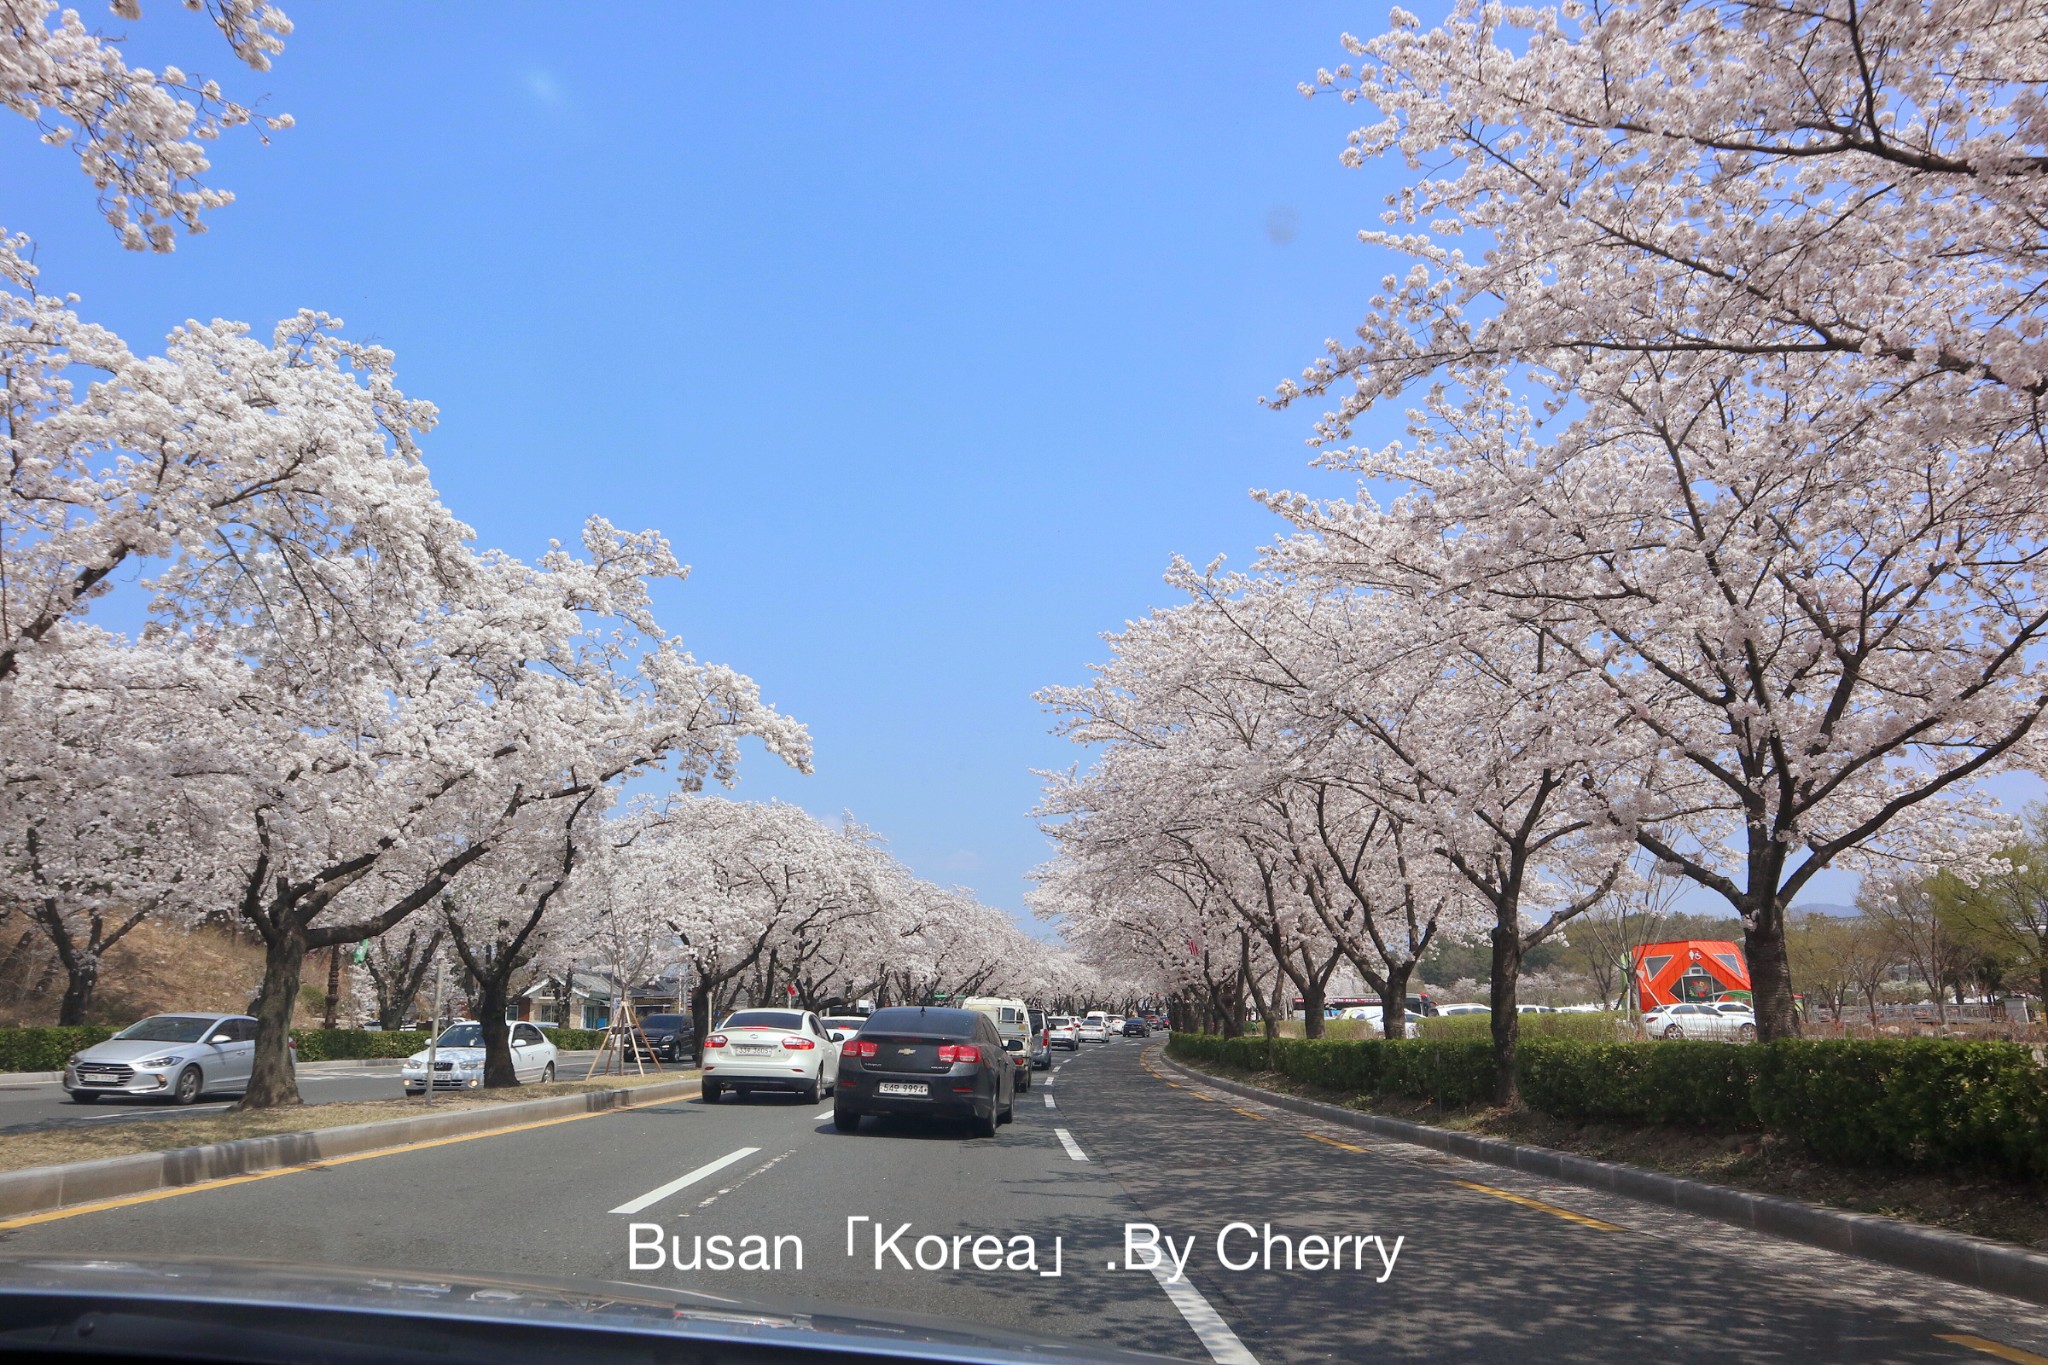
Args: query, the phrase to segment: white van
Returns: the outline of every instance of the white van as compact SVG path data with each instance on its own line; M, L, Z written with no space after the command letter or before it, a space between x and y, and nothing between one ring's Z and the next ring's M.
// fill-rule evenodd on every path
M1029 1091L1032 1074L1033 1042L1028 1005L1023 1000L995 997L971 997L962 1002L962 1007L988 1015L995 1023L1009 1055L1016 1068L1016 1091Z

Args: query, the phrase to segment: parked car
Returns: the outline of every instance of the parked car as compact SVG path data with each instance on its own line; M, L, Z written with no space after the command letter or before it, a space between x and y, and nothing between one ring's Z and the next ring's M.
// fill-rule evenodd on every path
M1051 1069L1052 1059L1048 1016L1044 1011L1034 1008L1028 1011L1031 1031L1031 1064L1034 1069Z
M65 1066L61 1082L75 1103L92 1103L109 1094L160 1098L179 1105L190 1105L207 1092L239 1093L247 1089L253 1059L256 1021L247 1015L208 1013L152 1015L134 1023L107 1040L72 1054Z
M833 1042L817 1016L807 1011L788 1009L748 1009L734 1012L704 1040L701 1091L703 1102L715 1105L728 1088L743 1096L758 1090L794 1092L808 1104L814 1104L835 1085L841 1045Z
M1016 1090L1028 1091L1031 1085L1033 1065L1031 1047L1030 1009L1022 1000L993 997L970 997L962 1002L962 1007L986 1014L995 1022L1005 1050L1018 1070Z
M1442 1006L1439 1011L1440 1017L1450 1017L1479 1014L1491 1014L1490 1006L1470 1003Z
M435 1040L432 1086L435 1090L479 1088L483 1082L485 1051L481 1024L473 1021L460 1021L450 1024ZM520 1083L547 1083L555 1079L558 1054L554 1044L536 1024L522 1021L508 1024L514 1074ZM401 1081L407 1096L425 1093L427 1086L428 1051L420 1050L401 1063Z
M1754 1014L1747 1012L1725 1012L1711 1005L1696 1003L1681 1003L1657 1007L1643 1014L1642 1025L1645 1035L1652 1038L1677 1039L1687 1038L1753 1040L1757 1035Z
M653 1057L661 1061L675 1063L685 1061L697 1053L690 1016L678 1013L659 1013L642 1016L638 1021L641 1032L646 1038L645 1048L636 1040L636 1051L651 1048Z
M1108 1040L1108 1016L1101 1012L1090 1012L1082 1018L1078 1031L1078 1039L1083 1042L1090 1041L1102 1042Z
M1072 1050L1078 1050L1080 1040L1080 1022L1071 1016L1050 1016L1047 1021L1050 1046Z
M1379 1006L1348 1007L1343 1013L1343 1018L1367 1022L1376 1030L1382 1031L1383 1009ZM1413 1010L1404 1010L1404 1038L1420 1038L1420 1026L1423 1016Z
M869 1115L968 1118L977 1137L993 1137L998 1125L1013 1120L1018 1075L1029 1075L1015 1065L993 1017L979 1010L941 1007L889 1007L870 1015L859 1036L846 1042L838 1063L833 1125L842 1134L856 1131L862 1118Z
M1150 1027L1144 1019L1134 1016L1125 1019L1121 1032L1124 1037L1150 1037Z

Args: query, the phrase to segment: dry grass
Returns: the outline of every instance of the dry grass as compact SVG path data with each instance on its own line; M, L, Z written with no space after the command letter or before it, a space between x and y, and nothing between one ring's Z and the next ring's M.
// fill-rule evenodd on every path
M1673 1127L1573 1124L1531 1111L1478 1108L1445 1111L1427 1102L1367 1099L1316 1090L1272 1072L1242 1077L1263 1087L1314 1098L1368 1112L1507 1140L1706 1182L1861 1213L1870 1213L2040 1249L2048 1249L2048 1187L1967 1173L1926 1173L1844 1168L1818 1162L1790 1144L1759 1134L1724 1135Z
M0 1170L15 1170L148 1152L169 1150L274 1134L303 1132L369 1122L542 1099L595 1090L633 1088L663 1080L696 1077L699 1072L671 1069L664 1072L556 1082L550 1085L436 1094L430 1109L418 1098L332 1103L180 1119L104 1123L82 1127L8 1135L0 1144Z

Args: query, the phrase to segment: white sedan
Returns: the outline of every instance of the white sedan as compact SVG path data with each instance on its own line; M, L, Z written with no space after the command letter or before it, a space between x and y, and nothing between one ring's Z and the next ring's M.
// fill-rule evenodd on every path
M743 1095L755 1090L777 1090L797 1093L806 1103L815 1104L835 1087L840 1048L814 1013L791 1009L746 1009L732 1014L704 1041L701 1092L705 1103L716 1103L727 1088Z
M1753 1040L1757 1033L1754 1014L1745 1008L1728 1009L1700 1003L1682 1003L1658 1007L1645 1013L1642 1020L1645 1036L1652 1038L1679 1039L1685 1038Z
M1107 1016L1099 1014L1091 1014L1084 1017L1077 1029L1077 1040L1081 1042L1091 1041L1102 1042L1107 1041L1109 1037Z
M435 1042L433 1085L436 1090L478 1088L483 1084L485 1050L480 1023L463 1021L449 1025ZM558 1053L553 1042L533 1023L515 1022L507 1024L514 1072L520 1084L555 1080ZM426 1091L428 1053L423 1050L406 1059L400 1068L403 1085L408 1096Z

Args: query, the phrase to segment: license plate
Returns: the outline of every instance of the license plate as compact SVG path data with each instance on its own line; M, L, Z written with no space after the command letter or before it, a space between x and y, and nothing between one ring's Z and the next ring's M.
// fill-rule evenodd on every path
M878 1086L878 1092L885 1095L924 1096L930 1092L927 1083L881 1082Z
M764 1046L736 1046L734 1050L738 1055L751 1056L760 1056L771 1055L776 1049Z
M114 1086L120 1083L118 1078L105 1076L95 1076L89 1075L80 1078L82 1083L89 1086Z

